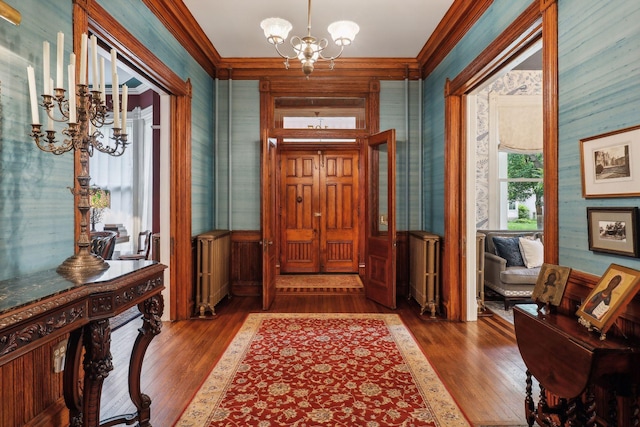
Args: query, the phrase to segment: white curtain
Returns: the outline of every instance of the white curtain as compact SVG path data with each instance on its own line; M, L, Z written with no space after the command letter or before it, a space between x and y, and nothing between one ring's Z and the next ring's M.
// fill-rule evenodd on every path
M105 210L101 224L95 228L100 229L106 224L123 224L129 236L129 241L117 245L116 250L122 252L131 252L137 250L137 236L140 231L151 230L152 220L151 212L152 206L152 163L151 120L152 114L144 113L149 117L148 121L142 118L140 109L136 108L132 113L127 121L127 135L130 143L122 156L116 157L96 151L90 160L90 167L91 185L109 189L111 193L111 207ZM111 135L111 126L104 126L101 130L104 136L105 142Z

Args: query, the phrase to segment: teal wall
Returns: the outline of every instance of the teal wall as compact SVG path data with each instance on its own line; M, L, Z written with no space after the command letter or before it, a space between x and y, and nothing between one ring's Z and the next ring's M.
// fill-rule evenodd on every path
M40 93L42 89L42 42L48 40L55 49L57 31L65 32L65 58L72 50L72 2L68 0L8 0L9 4L22 12L21 26L14 26L4 21L0 22L0 281L57 266L74 251L75 243L73 236L74 202L68 187L74 186L73 157L71 153L59 156L41 152L29 136L31 119L29 106L26 67L31 64L36 70L36 78ZM213 228L213 200L210 194L213 186L214 82L145 6L137 0L103 0L99 3L183 80L190 79L193 87L192 110L193 129L192 134L192 229L194 234Z
M559 0L559 164L559 195L560 263L579 270L601 275L612 262L640 270L640 259L594 253L588 250L586 207L617 206L640 206L640 198L586 199L581 197L581 182L579 140L588 137L640 124L640 2L629 0L625 1L603 2L595 0ZM636 149L640 148L640 141L635 141Z
M226 80L218 82L218 111L217 115L218 131L216 142L218 153L218 169L216 175L218 180L216 200L217 200L216 228L238 230L260 230L260 154L261 150L260 123L260 101L259 82L255 80Z
M640 44L640 6L634 1L603 2L598 0L559 0L559 220L560 264L600 276L612 262L640 269L640 260L627 257L606 255L589 251L588 247L586 206L638 206L639 198L583 199L581 190L579 139L626 127L640 124L640 53L637 48ZM444 102L443 91L446 78L454 78L530 4L530 0L495 0L488 10L438 67L424 82L423 123L424 153L424 228L439 233L444 233Z
M19 27L2 20L0 24L0 279L11 278L31 272L59 265L65 258L73 253L73 196L67 188L74 185L73 157L70 153L60 156L42 152L38 149L30 136L32 119L30 112L26 68L29 64L35 68L37 85L42 92L42 42L47 39L55 45L57 31L65 32L65 56L71 51L71 2L64 0L54 0L47 2L35 0L8 0L9 4L22 12L22 23ZM40 111L40 123L44 121L44 114Z
M420 100L419 81L382 81L380 92L380 130L396 129L396 203L397 207L396 226L398 230L410 230L421 229L421 202L419 189L421 145L420 140L419 104Z

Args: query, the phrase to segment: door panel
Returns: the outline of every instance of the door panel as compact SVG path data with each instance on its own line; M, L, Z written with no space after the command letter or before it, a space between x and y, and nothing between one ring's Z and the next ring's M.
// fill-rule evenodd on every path
M283 153L281 160L281 192L283 199L281 205L283 209L281 220L283 237L282 241L281 272L319 272L319 261L318 218L315 214L320 212L318 204L318 158L317 154L299 153Z
M368 146L366 187L368 192L367 203L366 238L366 246L365 257L366 261L365 292L367 297L389 308L396 308L396 236L395 213L395 130L389 130L370 137Z
M357 251L358 231L357 210L358 192L358 167L357 169L358 156L356 152L345 152L324 154L321 163L323 170L322 177L325 182L321 186L321 207L322 211L321 232L321 259L322 271L329 272L357 272Z
M281 153L280 187L281 191L281 273L357 272L357 257L358 225L356 212L358 196L358 155L357 151L331 152L314 151L308 152L293 151Z

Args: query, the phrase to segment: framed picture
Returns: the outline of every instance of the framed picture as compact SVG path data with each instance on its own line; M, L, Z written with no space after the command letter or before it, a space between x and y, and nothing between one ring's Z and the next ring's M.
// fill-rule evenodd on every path
M591 208L587 207L587 212L588 232L589 250L596 252L601 252L634 257L640 257L640 252L638 246L637 226L638 220L638 207L613 207Z
M562 266L544 263L541 267L531 298L535 301L541 303L548 303L557 307L560 303L571 271L571 268Z
M594 198L636 196L640 195L640 126L636 126L580 140L581 150L582 190L584 198Z
M580 318L580 322L586 326L597 329L604 335L637 292L640 279L640 271L615 264L611 264L584 302L578 309L576 313Z

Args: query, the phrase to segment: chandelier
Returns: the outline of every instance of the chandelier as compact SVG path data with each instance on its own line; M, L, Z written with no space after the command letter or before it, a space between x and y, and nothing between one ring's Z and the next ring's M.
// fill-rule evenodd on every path
M290 56L286 55L281 52L278 46L283 44L292 28L292 24L287 20L280 18L268 18L263 20L260 25L269 43L273 44L278 54L285 59L285 68L289 69L289 60L297 58L301 61L303 73L308 77L314 69L315 62L321 60L330 61L330 69L333 70L334 66L334 60L340 57L345 47L351 44L359 30L359 26L355 22L349 21L338 21L333 23L328 26L328 30L334 42L340 49L337 55L328 57L323 54L324 50L328 45L328 41L324 38L319 40L311 35L311 0L308 0L308 16L307 35L303 37L294 36L290 39L290 43L296 55Z

